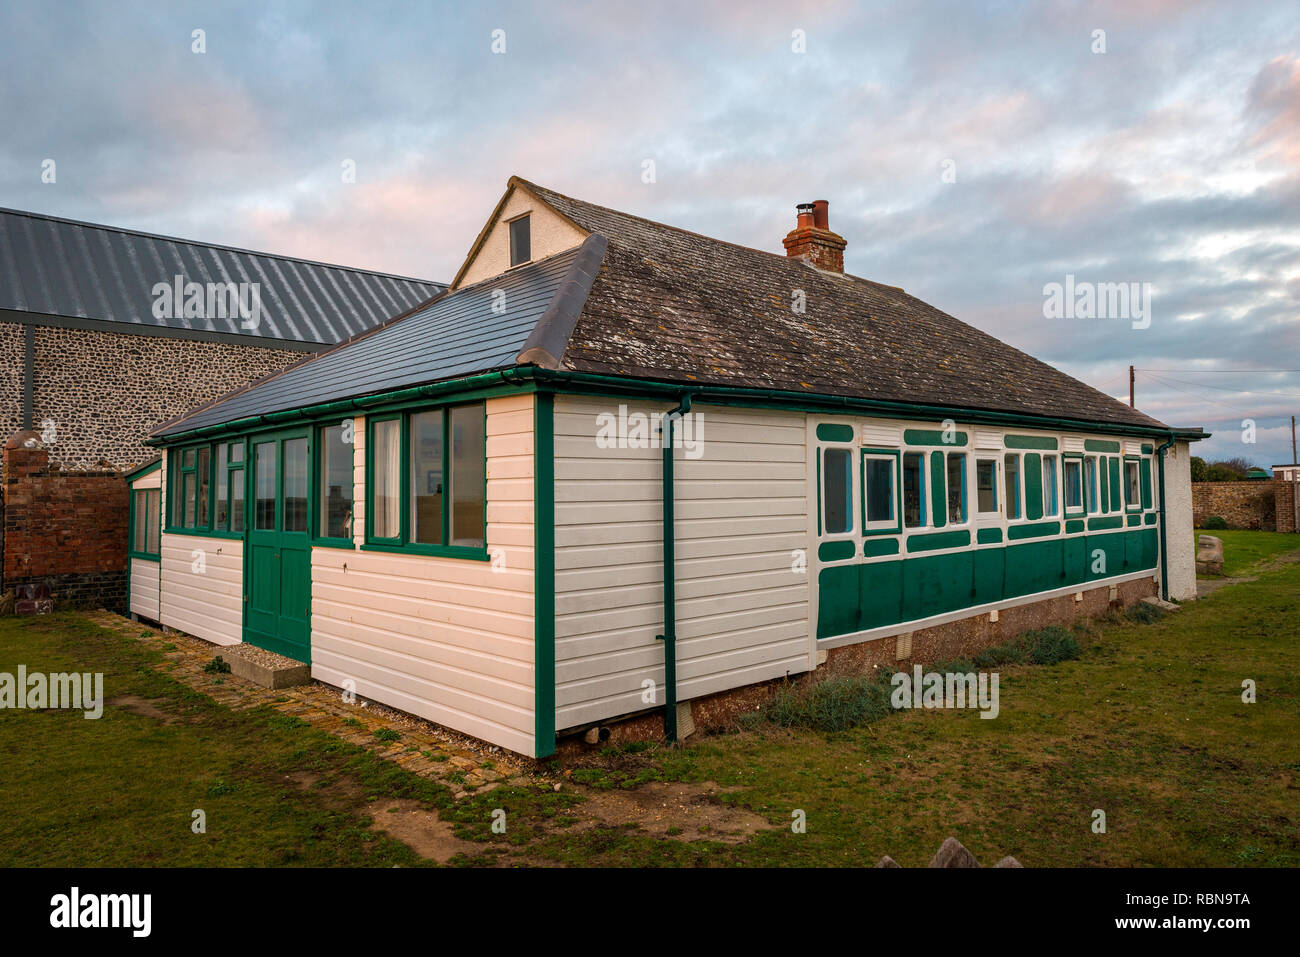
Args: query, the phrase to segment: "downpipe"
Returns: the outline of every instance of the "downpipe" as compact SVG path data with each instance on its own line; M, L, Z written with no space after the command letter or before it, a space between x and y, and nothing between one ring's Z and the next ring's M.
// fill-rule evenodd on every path
M1161 580L1161 598L1165 601L1169 601L1167 546L1167 521L1165 487L1165 452L1175 444L1175 437L1171 432L1167 441L1156 449L1155 455L1158 469L1159 501L1159 537Z
M664 730L667 743L671 746L677 742L677 699L676 656L674 477L673 451L675 423L691 410L692 396L688 393L682 395L679 405L664 415L661 431L663 462L662 493L663 511L663 634L655 636L664 642L665 692Z

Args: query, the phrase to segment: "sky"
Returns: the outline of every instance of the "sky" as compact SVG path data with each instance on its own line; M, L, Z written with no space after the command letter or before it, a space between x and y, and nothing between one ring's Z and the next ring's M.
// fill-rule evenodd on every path
M0 206L444 281L451 279L513 173L576 197L777 254L800 201L829 200L831 228L846 238L845 271L896 286L1127 402L1130 365L1136 366L1137 407L1167 423L1215 432L1194 451L1210 459L1242 456L1264 466L1291 461L1290 415L1300 414L1300 7L1292 2L1165 0L998 3L671 2L423 3L87 3L9 0L0 9ZM1121 282L1134 293L1128 305L1103 293L1104 310L1049 308L1053 283L1081 295Z

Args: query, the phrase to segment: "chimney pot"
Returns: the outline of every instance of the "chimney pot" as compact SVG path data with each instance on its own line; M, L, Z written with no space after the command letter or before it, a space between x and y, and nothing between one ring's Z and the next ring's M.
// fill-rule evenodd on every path
M815 226L815 215L814 204L810 203L805 203L797 205L797 229L812 228Z
M828 211L829 203L825 200L817 200L813 202L814 224L815 228L825 230L829 230L828 219Z

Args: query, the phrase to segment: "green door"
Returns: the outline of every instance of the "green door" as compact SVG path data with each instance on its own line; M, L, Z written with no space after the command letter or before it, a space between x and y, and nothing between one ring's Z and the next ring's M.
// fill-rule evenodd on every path
M310 662L310 621L309 466L310 458L309 433L303 430L255 437L251 444L251 467L246 469L251 518L248 524L246 567L246 604L244 640L258 647L305 662Z

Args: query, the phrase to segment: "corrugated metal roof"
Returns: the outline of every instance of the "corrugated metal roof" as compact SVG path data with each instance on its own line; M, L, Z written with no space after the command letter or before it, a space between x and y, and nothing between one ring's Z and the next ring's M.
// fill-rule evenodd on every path
M582 246L447 294L420 311L312 358L154 431L155 436L167 436L249 417L429 383L515 366L521 350L571 274L581 251ZM571 306L581 309L581 298Z
M249 336L311 344L335 344L429 300L445 288L445 284L69 220L28 212L0 208L0 309L68 319L123 323L191 332ZM173 283L175 275L195 283L257 283L261 302L260 322L254 329L242 328L240 316L204 318L156 318L153 313L156 283Z

